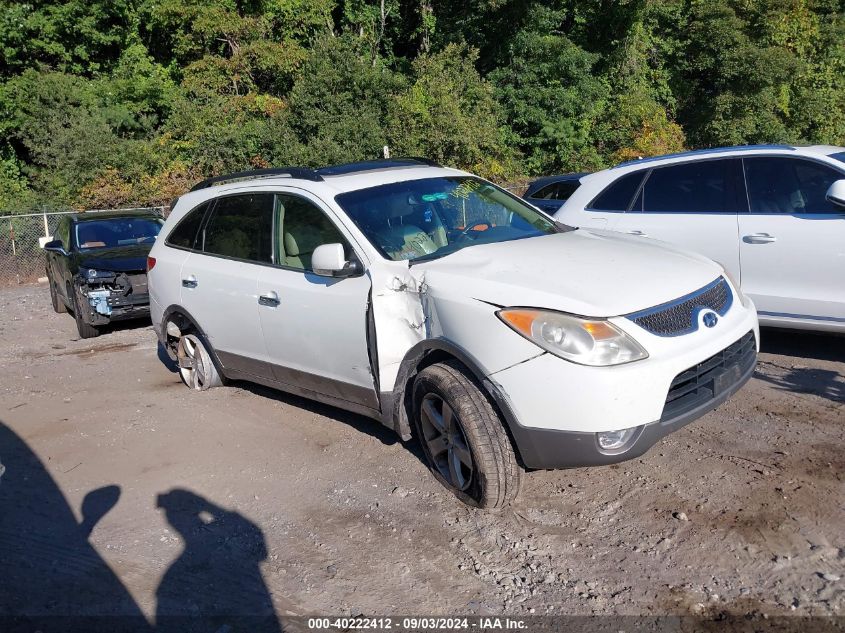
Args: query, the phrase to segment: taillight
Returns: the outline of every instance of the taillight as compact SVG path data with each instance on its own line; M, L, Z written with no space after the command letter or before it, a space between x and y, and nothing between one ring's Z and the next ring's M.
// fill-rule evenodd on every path
M147 259L147 272L151 271L154 267L156 263L156 259L153 257L148 256Z

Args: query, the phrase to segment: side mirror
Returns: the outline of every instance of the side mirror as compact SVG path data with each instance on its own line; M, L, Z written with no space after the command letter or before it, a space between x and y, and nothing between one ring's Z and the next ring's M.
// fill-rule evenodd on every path
M67 254L65 249L61 240L57 239L48 242L44 244L43 249L46 251L56 252L62 254Z
M331 243L318 246L312 253L311 262L313 272L318 275L329 277L347 277L356 275L363 272L361 264L356 260L347 261L345 256L343 244L337 243Z
M829 202L841 207L845 207L845 180L838 180L833 182L827 191L826 198Z

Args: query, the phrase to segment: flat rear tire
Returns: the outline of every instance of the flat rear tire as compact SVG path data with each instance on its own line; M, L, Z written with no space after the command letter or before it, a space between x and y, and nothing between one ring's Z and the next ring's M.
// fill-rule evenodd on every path
M180 376L184 384L193 390L204 391L214 387L222 386L223 382L207 348L199 336L193 334L182 334L177 344L177 360Z

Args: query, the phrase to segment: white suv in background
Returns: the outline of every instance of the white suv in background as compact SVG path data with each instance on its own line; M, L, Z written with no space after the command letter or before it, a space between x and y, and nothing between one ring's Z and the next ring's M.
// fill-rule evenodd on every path
M762 325L816 330L845 331L845 148L825 146L800 147L773 145L711 149L633 161L583 177L579 188L554 216L559 220L574 226L605 229L665 241L703 254L722 264L756 305Z
M230 378L257 382L370 416L409 440L413 434L420 440L434 475L465 502L482 507L499 507L517 496L522 469L610 464L641 455L659 439L716 407L744 384L754 370L759 335L754 307L715 263L703 257L625 237L563 226L509 193L470 174L412 159L362 163L312 170L296 168L247 172L206 180L178 200L152 250L148 264L152 319L160 341L177 362L186 385L202 391Z

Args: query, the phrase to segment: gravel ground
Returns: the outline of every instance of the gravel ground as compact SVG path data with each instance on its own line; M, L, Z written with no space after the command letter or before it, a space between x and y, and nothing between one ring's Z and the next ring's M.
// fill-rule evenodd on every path
M158 357L155 337L148 322L125 324L94 340L78 341L72 317L51 312L48 289L42 285L0 290L0 460L8 467L0 489L0 549L24 562L0 574L0 613L59 614L83 609L87 613L128 613L137 607L149 619L176 612L201 613L233 606L280 614L579 614L840 615L845 601L845 337L766 331L755 379L727 404L659 444L640 459L610 467L529 473L517 504L497 514L464 508L429 475L416 446L404 445L368 419L263 388L239 384L202 393L188 391ZM61 586L62 569L84 567ZM58 577L52 590L39 583L52 574Z

